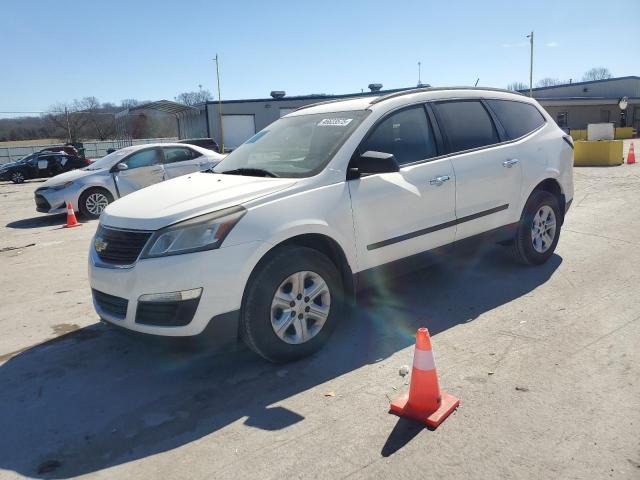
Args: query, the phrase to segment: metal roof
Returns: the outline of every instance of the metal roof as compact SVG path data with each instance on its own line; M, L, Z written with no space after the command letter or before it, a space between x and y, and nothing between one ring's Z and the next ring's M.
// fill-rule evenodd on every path
M150 102L132 107L117 113L116 116L118 117L126 115L140 113L146 110L154 110L173 115L177 115L190 112L195 113L200 112L197 107L190 106L177 102L165 100L160 100L158 101Z
M407 87L401 88L384 90L345 94L315 94L296 96L286 96L279 98L267 98L251 99L229 100L222 100L221 104L234 103L266 102L271 103L294 101L315 100L319 102L344 99L350 98L367 97L371 96L376 97L383 95L412 90L414 90L418 87ZM207 101L206 104L218 105L218 100L214 101Z
M625 76L623 77L614 77L607 79L596 80L577 82L567 83L555 85L540 87L536 87L532 89L533 92L537 91L577 86L610 82L620 80L640 80L640 76ZM525 93L529 91L528 87L527 89L519 90L519 92Z

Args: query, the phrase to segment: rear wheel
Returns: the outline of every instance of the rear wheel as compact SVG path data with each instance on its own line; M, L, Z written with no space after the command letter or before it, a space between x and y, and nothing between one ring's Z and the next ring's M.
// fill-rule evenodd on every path
M78 207L83 216L90 218L98 218L102 212L113 199L112 195L106 190L99 188L93 188L84 192L80 197Z
M553 254L559 239L562 218L558 198L547 191L537 190L532 193L526 204L522 214L512 248L513 254L518 262L529 265L539 265L546 262Z
M279 249L258 267L247 288L242 312L241 331L244 340L251 349L269 361L276 362L292 361L309 355L318 350L327 340L336 326L343 309L344 301L343 286L338 270L328 257L316 250L304 247L291 246Z
M19 171L18 171L11 173L11 181L16 184L19 184L24 182L25 181L25 177L23 173Z

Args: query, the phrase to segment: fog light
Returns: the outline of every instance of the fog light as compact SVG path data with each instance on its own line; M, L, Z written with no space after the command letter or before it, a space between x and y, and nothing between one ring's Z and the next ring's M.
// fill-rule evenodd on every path
M172 302L196 299L200 297L203 289L201 288L192 289L183 291L181 291L164 293L148 294L141 295L138 300L140 302Z

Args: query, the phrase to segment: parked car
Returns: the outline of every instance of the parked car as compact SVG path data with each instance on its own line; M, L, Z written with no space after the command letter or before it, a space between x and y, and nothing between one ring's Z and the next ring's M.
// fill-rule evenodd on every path
M30 179L51 177L72 170L88 166L91 162L76 156L69 155L61 152L52 152L44 151L29 155L15 162L0 165L0 180L11 181L14 183L22 183L26 180Z
M195 146L167 143L133 146L120 149L100 159L83 169L59 175L48 181L35 191L36 211L53 214L66 212L65 202L71 202L75 210L89 218L97 218L109 203L132 192L165 180L183 175L213 168L224 157L214 152Z
M177 142L180 143L195 145L219 153L219 146L215 140L208 138L194 138L190 139L186 139L180 140Z
M429 88L376 97L329 102L300 109L274 122L227 156L211 173L186 176L135 193L106 208L90 249L89 276L95 308L101 319L131 330L163 336L192 336L208 330L217 341L243 339L258 355L275 362L297 359L318 350L344 316L345 308L366 280L407 265L415 268L425 260L462 243L496 242L509 245L518 261L534 266L548 261L556 247L565 215L573 198L573 142L534 99L503 90Z
M62 152L72 156L80 157L78 150L74 146L69 144L70 145L58 146L54 146L48 147L37 153L54 152Z

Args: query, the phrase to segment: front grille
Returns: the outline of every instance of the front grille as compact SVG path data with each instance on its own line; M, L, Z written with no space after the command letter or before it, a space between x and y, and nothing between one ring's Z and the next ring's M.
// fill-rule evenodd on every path
M49 203L43 196L39 194L35 194L35 200L37 212L38 211L48 212L51 208L51 206Z
M96 290L92 290L93 296L96 303L100 309L120 319L124 319L126 316L128 304L128 300L123 298L107 294Z
M98 256L103 262L116 265L131 265L136 261L152 232L118 230L100 226L95 237L94 247Z

